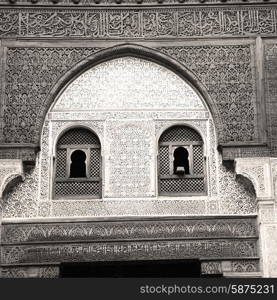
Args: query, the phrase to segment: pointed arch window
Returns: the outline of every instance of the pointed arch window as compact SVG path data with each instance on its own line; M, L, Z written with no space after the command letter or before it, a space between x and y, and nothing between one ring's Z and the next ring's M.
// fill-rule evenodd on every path
M199 133L193 129L187 126L174 126L164 131L159 140L158 171L159 195L199 195L206 194L205 161L203 151L203 141Z
M101 195L101 147L99 139L96 134L89 130L84 128L72 128L64 133L59 139L56 146L55 176L54 183L54 198L99 198Z

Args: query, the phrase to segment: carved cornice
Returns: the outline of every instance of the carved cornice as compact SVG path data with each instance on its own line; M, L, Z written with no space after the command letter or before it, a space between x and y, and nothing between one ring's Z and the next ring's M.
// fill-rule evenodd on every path
M11 224L4 223L2 227L2 265L12 265L53 263L79 261L116 260L143 259L158 259L197 258L238 259L257 259L257 240L256 217L243 218L225 217L211 218L186 218L155 220L154 218L144 220L98 221L51 223L30 223L26 224L18 223Z
M274 156L273 150L269 148L269 146L265 144L256 144L252 143L246 144L235 144L229 143L231 144L220 144L218 148L218 150L222 153L222 157L224 161L232 161L236 159L236 158L251 157L267 157Z
M8 144L10 145L0 144L0 159L19 159L23 161L23 162L27 162L34 163L36 158L36 155L39 150L39 146L35 144Z
M122 6L151 6L155 5L160 6L165 6L172 5L176 6L180 5L184 6L195 5L221 5L244 4L253 4L272 3L276 3L276 0L220 0L0 0L0 6L37 6L52 6L56 7L63 6L92 6L96 7L103 6L115 6L113 7Z
M195 37L219 37L224 36L228 37L251 36L263 35L264 36L276 36L277 32L277 7L273 5L244 6L206 6L174 7L170 6L162 7L121 8L119 7L111 9L105 8L65 8L61 7L53 8L34 7L28 8L6 8L2 7L0 10L0 37L5 38L56 38L67 37L97 39L141 39L145 40L162 39L174 39L179 38L183 39Z
M202 259L209 258L220 258L224 259L237 258L257 258L257 241L252 239L244 240L232 240L234 239L224 240L220 239L214 240L202 240L168 241L147 241L127 242L125 241L105 243L84 243L39 245L5 246L2 247L2 265L18 265L27 263L32 264L40 263L75 262L80 262L106 260L133 260L134 258L141 260L193 258L198 257Z
M200 238L208 239L219 238L239 238L250 237L255 239L257 236L255 217L239 219L239 218L219 218L201 219L188 219L184 218L180 219L162 220L148 220L132 221L128 220L124 221L117 221L83 222L73 223L69 222L65 223L50 223L38 224L34 223L24 224L3 224L2 233L2 241L3 245L16 244L59 242L66 242L81 241L85 242L94 241L113 241L128 238L128 240L162 240Z

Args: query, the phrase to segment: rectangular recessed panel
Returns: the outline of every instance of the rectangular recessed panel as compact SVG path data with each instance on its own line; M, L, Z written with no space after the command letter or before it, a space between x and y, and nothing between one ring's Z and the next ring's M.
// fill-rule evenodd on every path
M66 176L66 165L67 153L66 149L59 149L57 150L56 165L56 177L59 178L65 178Z
M204 164L203 154L203 150L202 146L193 146L193 170L194 174L203 174L204 172L204 168L203 170Z
M170 175L169 155L169 150L168 146L163 146L159 147L159 158L160 166L159 164L160 170L160 174L163 175Z
M168 179L160 179L160 192L163 193L203 193L205 185L204 184L204 178L179 178L181 179L175 178L170 178Z
M98 149L90 149L90 177L99 177L100 175L100 148Z
M100 182L98 181L99 182L93 181L95 182L56 182L55 190L55 194L58 196L100 196Z

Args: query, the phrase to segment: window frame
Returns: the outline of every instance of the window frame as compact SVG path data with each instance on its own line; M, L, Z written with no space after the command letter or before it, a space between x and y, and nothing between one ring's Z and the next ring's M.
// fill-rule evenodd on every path
M102 163L101 146L101 142L98 135L93 131L89 128L80 126L71 127L66 130L60 135L56 141L55 150L55 156L53 156L53 165L52 196L53 200L70 200L93 199L101 199L103 191L102 190ZM85 194L87 195L64 195L56 194L56 182L98 182L99 186L99 194L97 195ZM99 141L99 144L71 144L57 145L61 137L73 129L81 129L85 130L90 131L90 133L96 136ZM85 152L86 156L86 178L82 177L78 178L70 178L70 172L71 154L76 150L80 150ZM58 149L66 149L66 158L65 177L56 177L57 171L57 155ZM91 149L99 149L99 177L91 177L90 173L92 165L91 164Z
M186 124L176 124L164 129L159 136L158 140L157 171L157 177L158 196L165 197L175 197L198 196L207 196L208 191L207 186L207 162L206 157L204 151L204 142L202 137L200 133L194 128ZM165 192L161 191L161 179L179 179L182 178L203 178L203 182L204 188L202 192ZM189 128L197 133L201 137L201 141L194 141L190 142L180 141L175 141L159 142L165 132L175 127L185 127ZM174 150L179 147L183 147L187 149L189 153L189 160L190 174L178 175L174 174ZM199 174L194 174L194 165L193 146L202 146L203 160L203 175ZM168 157L169 165L169 175L161 175L160 147L168 147L168 151L169 159Z

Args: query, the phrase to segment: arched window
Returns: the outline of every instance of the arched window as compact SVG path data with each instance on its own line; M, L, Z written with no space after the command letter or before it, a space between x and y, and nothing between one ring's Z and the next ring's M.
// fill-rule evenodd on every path
M200 134L190 127L184 126L173 126L165 131L161 136L159 140L158 170L159 192L160 195L186 195L205 194L206 188L205 168L203 150L203 142Z
M87 129L81 128L73 128L65 132L58 140L56 148L56 155L54 187L54 198L79 198L86 197L99 198L101 195L101 148L99 139L94 133Z

